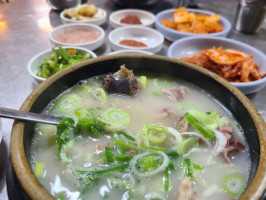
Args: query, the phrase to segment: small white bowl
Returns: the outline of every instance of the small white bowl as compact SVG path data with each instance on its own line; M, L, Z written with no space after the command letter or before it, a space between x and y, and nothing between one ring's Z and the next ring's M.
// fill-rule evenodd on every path
M160 23L164 19L168 19L173 21L173 14L175 10L176 9L167 9L169 10L162 11L157 14L155 18L155 23L156 29L162 33L166 39L171 40L169 41L174 41L181 38L186 37L192 36L211 37L209 36L218 37L226 37L229 32L231 28L231 23L224 17L220 15L219 14L220 20L219 24L223 26L223 31L215 33L203 34L187 33L176 30L166 27ZM211 15L216 13L210 11L195 9L188 9L187 8L188 12L193 12L197 14Z
M110 42L112 50L122 50L126 49L133 50L140 50L147 51L152 53L156 53L161 50L162 46L163 46L164 38L162 34L155 30L151 28L145 27L122 27L115 29L110 32L108 38ZM146 47L135 47L127 46L119 44L120 41L125 39L138 41L144 43L148 46Z
M39 53L33 57L31 59L28 64L27 69L28 69L28 73L33 77L34 81L36 84L40 84L42 82L46 80L47 79L36 75L39 70L39 66L44 62L44 59L49 58L52 53L51 49L48 50L46 50ZM97 55L93 52L85 48L75 46L71 47L67 46L62 46L62 48L67 49L76 49L78 53L90 53L93 58L97 57Z
M138 9L124 9L112 13L109 18L109 22L112 27L115 28L129 26L141 26L150 27L154 24L155 20L155 15L150 12ZM127 16L130 15L137 16L140 20L143 23L141 24L129 24L121 23L120 20Z
M120 50L116 51L106 54L109 55L124 54L142 54L153 55L153 53L147 51L137 50Z
M185 56L190 58L194 54L199 52L205 49L209 49L213 47L223 47L223 49L234 49L245 53L254 56L253 60L254 60L259 67L261 74L266 72L266 56L262 52L251 46L241 42L232 39L215 37L188 37L190 38L185 38L178 40L172 44L170 46L168 50L168 56L174 58L180 59L180 58ZM256 92L263 88L266 84L266 76L264 78L256 81L248 82L242 82L240 83L230 82L235 86L241 91L245 94L248 94Z
M103 29L100 27L96 25L90 24L80 23L76 23L78 24L67 24L59 26L53 29L50 34L49 38L51 43L53 47L62 46L77 46L85 48L92 50L94 50L98 48L103 45L105 37L105 33ZM99 33L99 38L93 41L85 43L79 44L74 44L64 43L56 40L55 37L56 36L59 34L61 34L67 31L77 31L75 30L80 30L93 31Z
M78 20L74 18L71 18L71 19L67 17L65 17L65 10L60 13L60 16L61 20L64 24L73 23L86 23L98 25L101 25L105 23L107 19L107 15L106 11L101 8L97 8L98 10L98 12L94 15L94 19L92 19L85 21ZM68 10L72 11L76 8L75 7L73 8L69 8Z

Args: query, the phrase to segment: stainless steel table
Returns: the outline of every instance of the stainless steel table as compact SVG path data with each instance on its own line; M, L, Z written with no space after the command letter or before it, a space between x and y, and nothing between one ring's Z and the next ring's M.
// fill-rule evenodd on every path
M14 0L9 3L0 5L0 107L19 109L25 99L36 86L27 71L27 63L37 52L52 48L49 39L49 34L52 28L61 24L59 13L50 9L44 0ZM8 199L7 194L4 172L9 152L9 146L10 136L13 120L7 119L1 119L0 132L3 136L2 142L0 144L0 200ZM236 8L237 1L227 0L222 1L216 0L200 0L195 2L203 9L211 10L226 17L232 22ZM250 35L239 33L232 30L227 37L245 42L253 46L266 53L266 23L265 21L259 33ZM248 96L253 103L262 113L264 120L266 120L266 108L265 104L266 98L266 87L258 92ZM155 6L147 9L155 14L161 10L176 7L176 1L172 0L158 0ZM90 0L89 2L94 4L107 10L109 16L110 12L118 9L111 0ZM106 38L106 44L95 52L99 57L111 51ZM165 41L163 48L158 54L166 56L168 47L172 43ZM108 23L103 26L107 34L112 29Z

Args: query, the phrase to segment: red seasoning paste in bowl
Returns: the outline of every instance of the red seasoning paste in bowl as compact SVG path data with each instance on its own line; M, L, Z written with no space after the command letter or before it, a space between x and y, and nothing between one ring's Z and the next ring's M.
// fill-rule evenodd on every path
M119 43L119 44L132 47L147 47L147 45L145 43L133 40L132 40L126 39L128 40L121 40Z
M127 16L121 19L120 22L120 23L131 24L133 25L142 24L142 23L139 18L138 16L131 15L127 15Z
M98 39L100 37L100 33L95 31L87 30L73 30L71 31L65 31L62 33L55 36L54 35L54 39L58 41L59 42L69 44L82 44L86 43L91 42Z

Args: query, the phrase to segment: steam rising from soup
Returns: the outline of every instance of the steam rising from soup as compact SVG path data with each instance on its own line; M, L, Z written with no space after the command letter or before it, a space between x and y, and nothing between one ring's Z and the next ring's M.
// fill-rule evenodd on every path
M47 108L44 112L50 115L65 117L59 126L40 124L36 125L31 151L31 166L40 183L57 199L129 199L133 200L142 199L167 199L171 200L192 199L227 199L238 198L245 189L250 169L249 149L243 136L243 131L234 120L230 112L204 91L189 83L164 77L154 76L138 76L138 80L143 88L134 96L106 93L102 88L102 77L94 77L81 82L58 96Z

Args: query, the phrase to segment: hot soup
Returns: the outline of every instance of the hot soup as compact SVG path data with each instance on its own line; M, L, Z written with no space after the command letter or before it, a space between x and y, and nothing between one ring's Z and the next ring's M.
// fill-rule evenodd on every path
M177 200L204 199L237 199L245 189L249 174L251 164L248 146L243 135L243 131L234 119L230 112L214 98L196 86L184 81L153 75L144 74L140 76L129 77L135 84L128 85L136 91L125 95L109 92L105 87L106 81L110 84L115 76L95 77L80 82L60 95L46 107L44 113L64 118L58 126L43 124L36 125L31 151L31 166L40 183L57 199L129 199L133 200L144 199L150 200L161 199Z

